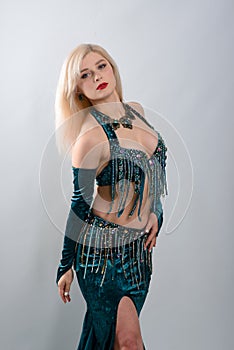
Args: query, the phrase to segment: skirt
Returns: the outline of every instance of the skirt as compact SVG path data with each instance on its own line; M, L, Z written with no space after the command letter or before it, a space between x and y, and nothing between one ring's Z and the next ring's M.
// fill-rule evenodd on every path
M83 227L79 238L74 266L76 272L77 280L83 296L86 302L86 310L81 335L77 350L113 350L115 337L118 305L122 297L127 296L132 300L139 317L148 292L152 273L152 253L148 249L144 250L144 243L147 238L144 229L128 228L103 219L95 215L91 212Z

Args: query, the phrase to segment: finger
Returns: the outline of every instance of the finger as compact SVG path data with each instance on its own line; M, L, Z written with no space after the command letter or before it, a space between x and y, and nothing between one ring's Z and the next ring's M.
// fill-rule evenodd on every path
M151 243L153 236L150 235L147 239L144 245L144 249L146 250L148 245Z
M63 302L66 303L66 299L64 295L64 290L65 284L61 284L60 286L59 284L59 294Z
M151 231L150 233L152 227L153 226L148 223L145 229L145 233L147 236L147 238L144 244L144 249L146 249L146 247L150 240L149 237L150 239L150 235Z
M156 241L155 236L152 240L148 249L148 250L150 253Z
M67 282L66 281L64 286L63 293L63 297L65 300L65 302L70 302L71 300L70 296L69 292L70 294L70 289L71 283Z
M145 250L155 236L155 233L152 231L149 236L148 236L144 245Z
M152 224L148 223L145 229L145 233L148 234L149 234L150 230L151 230Z
M154 222L156 221L152 222L151 220L149 220L146 226L144 232L145 230L146 235L147 234L151 233L152 230L157 230L158 228L158 222Z
M66 290L65 290L61 288L59 288L59 292L60 296L64 303L69 302L71 301L71 297L70 296L69 291L66 287Z
M60 279L58 283L58 291L60 296L63 301L65 301L64 298L63 294L65 287L65 282Z
M69 293L70 289L70 284L65 282L66 281L61 281L63 282L60 282L58 286L59 286L59 294L64 303L69 302L71 301Z
M154 242L153 238L148 244L146 250L147 248L149 252L150 252L153 246Z
M70 291L68 290L67 289L64 293L64 296L67 302L70 302L71 300L70 293L69 295Z

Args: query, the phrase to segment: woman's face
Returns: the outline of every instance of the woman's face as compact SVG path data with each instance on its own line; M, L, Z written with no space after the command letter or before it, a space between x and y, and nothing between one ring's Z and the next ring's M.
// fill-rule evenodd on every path
M99 54L95 52L89 52L84 58L81 63L80 70L80 74L77 82L78 90L88 98L92 104L107 102L120 101L116 91L116 80L113 71L112 67L108 61L104 57Z

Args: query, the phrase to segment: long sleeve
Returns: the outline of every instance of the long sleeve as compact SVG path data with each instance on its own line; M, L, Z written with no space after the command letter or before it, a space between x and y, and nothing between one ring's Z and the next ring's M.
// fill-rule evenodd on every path
M153 203L151 207L151 212L155 213L156 217L157 215L158 223L158 230L156 234L156 238L157 237L162 226L163 222L163 210L162 206L161 199L158 199L156 203L156 207L153 206Z
M88 216L93 198L94 186L96 173L96 169L90 169L78 168L72 167L73 173L73 185L74 191L71 200L71 205L66 224L64 239L63 243L62 256L58 267L57 274L56 282L57 284L62 275L66 272L72 267L74 260L76 252L76 246L79 238L79 234L86 218Z
M162 226L163 222L163 209L161 200L161 196L165 197L164 196L168 194L167 186L166 173L166 162L167 154L166 156L167 146L166 148L165 143L160 134L159 133L159 139L156 153L156 157L155 161L152 165L152 194L151 207L150 212L154 212L158 219L158 230L156 236L157 237Z

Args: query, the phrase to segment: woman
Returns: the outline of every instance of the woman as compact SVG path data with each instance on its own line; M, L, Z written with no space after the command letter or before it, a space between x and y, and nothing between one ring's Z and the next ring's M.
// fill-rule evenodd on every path
M71 146L71 153L74 191L71 201L71 206L67 221L63 245L62 255L57 274L57 282L60 296L64 303L71 301L69 293L74 274L73 267L87 307L78 349L95 349L99 350L110 349L145 349L140 330L139 316L148 292L152 271L152 249L156 244L156 240L163 221L163 214L161 196L167 194L165 166L167 148L159 132L156 132L144 117L144 111L140 104L123 102L121 83L117 66L108 53L98 45L82 44L71 53L65 62L62 69L56 95L56 106L57 128L66 120L62 141L57 141L60 148L66 143ZM97 186L96 196L93 195L95 182ZM68 126L72 115L76 120Z

